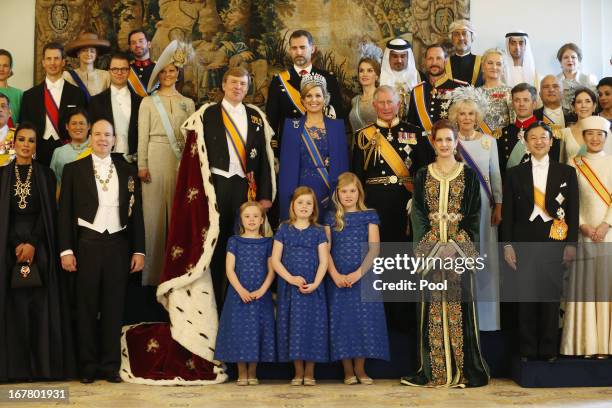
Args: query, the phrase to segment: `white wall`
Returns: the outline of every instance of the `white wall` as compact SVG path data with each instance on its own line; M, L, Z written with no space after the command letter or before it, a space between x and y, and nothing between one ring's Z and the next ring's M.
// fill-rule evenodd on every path
M505 46L505 33L519 29L527 32L530 38L538 72L542 75L560 72L560 65L556 58L556 54L561 45L568 42L575 42L583 51L583 71L594 74L599 77L612 75L612 71L609 61L612 50L612 1L608 0L471 0L471 19L477 32L474 48L475 53L481 53L488 48Z
M0 14L2 17L2 21L0 25L0 48L6 49L10 51L13 57L13 69L14 75L9 80L9 85L22 89L28 89L33 85L34 67L35 20L35 0L0 0Z
M480 53L488 48L496 46L504 47L504 33L521 28L528 32L532 41L538 71L542 74L560 72L559 64L555 58L558 48L565 42L575 42L584 50L583 70L598 76L612 76L612 68L609 61L612 56L612 1L608 0L471 0L471 18L477 30L477 37L474 44L474 51ZM3 17L0 27L0 47L10 50L14 56L15 74L10 81L10 85L25 89L32 87L34 66L35 0L0 0L0 12Z

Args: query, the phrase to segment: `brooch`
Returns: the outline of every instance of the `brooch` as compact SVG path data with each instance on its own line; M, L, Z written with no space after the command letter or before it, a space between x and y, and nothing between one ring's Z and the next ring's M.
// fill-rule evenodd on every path
M481 139L481 145L483 149L488 150L489 150L491 146L491 142L487 137L483 135L483 136Z
M250 118L251 118L251 122L257 125L262 126L263 126L263 122L262 119L254 115L251 115Z
M128 181L128 192L133 193L135 190L135 184L134 180L132 176L129 176Z
M250 151L250 155L249 155L251 159L254 159L255 158L257 154L257 150L254 148Z
M293 123L293 127L296 129L298 129L300 124L300 120L294 120Z

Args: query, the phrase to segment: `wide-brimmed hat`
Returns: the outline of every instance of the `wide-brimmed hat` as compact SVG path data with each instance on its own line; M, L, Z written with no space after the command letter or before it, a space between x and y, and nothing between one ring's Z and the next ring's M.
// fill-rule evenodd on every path
M99 38L97 34L90 32L81 32L74 40L68 43L65 47L65 51L68 56L73 57L77 57L79 50L83 48L96 48L99 54L105 53L110 50L110 42L106 40Z
M147 90L150 94L157 82L159 73L168 65L173 64L179 69L189 62L194 55L194 51L192 45L187 43L181 42L174 40L168 44L156 62L155 67L152 72L147 86Z

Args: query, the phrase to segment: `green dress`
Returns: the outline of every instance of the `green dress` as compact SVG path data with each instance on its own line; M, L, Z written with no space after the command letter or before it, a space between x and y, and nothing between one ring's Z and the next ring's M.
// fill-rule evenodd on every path
M448 387L483 386L490 380L488 368L481 354L474 295L475 291L474 271L470 270L460 273L459 269L443 269L436 265L421 278L433 282L448 281L446 290L423 292L421 301L417 307L420 366L415 376L402 378L402 384L415 386ZM476 173L460 162L456 169L446 176L436 171L433 164L419 170L415 178L411 218L414 234L415 257L433 257L440 243L453 243L463 258L478 258L477 246L479 241L480 202L480 188Z

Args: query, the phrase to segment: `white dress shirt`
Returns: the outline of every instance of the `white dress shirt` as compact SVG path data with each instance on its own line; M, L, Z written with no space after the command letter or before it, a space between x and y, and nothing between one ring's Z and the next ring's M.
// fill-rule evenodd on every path
M128 132L129 134L129 124L131 113L131 96L128 87L118 88L111 84L110 88L112 111L115 128L116 138L116 143L114 148L114 152L126 154L129 153Z
M107 231L110 235L126 228L126 226L122 226L120 222L119 205L119 185L117 172L113 165L113 172L110 178L110 182L107 184L108 190L104 191L100 182L96 179L95 181L97 189L98 199L98 210L92 224L78 217L78 225L95 231L101 233ZM92 153L93 164L98 176L103 180L107 180L112 161L110 155L102 159Z
M45 80L47 88L50 92L53 99L59 111L60 106L63 88L65 81L62 77L55 82L51 82L47 77ZM48 140L51 138L55 140L59 140L60 138L55 129L45 110L45 116L46 120L45 129L43 136L43 140Z
M221 103L237 128L242 138L244 144L246 149L246 141L248 130L248 120L245 106L241 103L235 107L224 98ZM243 178L245 177L241 162L226 132L226 139L228 147L229 157L229 166L227 171L216 168L211 168L212 173L228 178L237 175ZM246 155L250 154L247 150Z
M542 193L546 194L546 188L549 165L550 160L548 154L539 161L532 156L531 158L533 179L534 183L534 187L538 188ZM534 221L538 215L540 216L544 222L547 222L554 219L534 203L534 208L531 215L529 219L530 221Z
M313 66L311 65L305 68L301 68L295 65L293 66L295 70L298 74L299 75L302 70L308 71L306 72L309 74L310 74Z
M554 123L556 125L557 125L561 126L561 128L566 128L565 124L562 105L555 109L550 109L546 107L544 107L543 112L543 114L550 118Z

